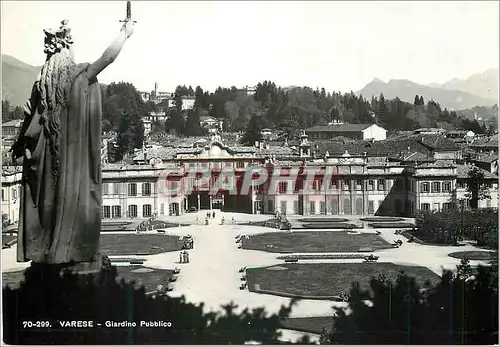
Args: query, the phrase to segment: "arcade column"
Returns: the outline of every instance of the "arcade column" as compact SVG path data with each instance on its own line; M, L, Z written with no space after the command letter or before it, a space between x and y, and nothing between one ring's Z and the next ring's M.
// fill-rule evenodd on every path
M198 212L200 209L200 205L201 207L200 202L200 196L198 192L197 197L197 201L198 207L197 205Z

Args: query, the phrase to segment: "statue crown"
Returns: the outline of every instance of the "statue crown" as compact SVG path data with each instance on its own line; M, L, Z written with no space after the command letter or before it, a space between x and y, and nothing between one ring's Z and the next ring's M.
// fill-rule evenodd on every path
M45 39L44 52L48 54L52 54L60 51L64 48L69 48L73 42L71 34L71 29L67 25L69 20L62 20L59 29L43 29L46 36Z

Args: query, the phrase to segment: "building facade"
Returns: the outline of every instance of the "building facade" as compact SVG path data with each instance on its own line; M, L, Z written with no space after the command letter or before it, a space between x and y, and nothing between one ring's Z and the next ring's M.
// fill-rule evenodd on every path
M284 146L271 146L247 147L225 145L216 135L211 141L199 142L193 147L170 147L151 146L138 151L134 160L135 164L102 164L102 215L103 219L124 218L147 218L154 215L164 217L184 213L193 207L197 209L219 209L236 212L270 214L280 211L290 215L377 215L414 216L420 210L445 210L461 204L467 206L467 193L466 186L468 166L456 164L454 160L446 160L427 157L418 162L413 155L392 158L371 157L367 154L325 154L320 157L311 155L311 147L307 135L303 135L297 150ZM13 222L18 221L19 203L20 168L12 169L3 171L2 192L2 212ZM490 199L480 200L480 207L498 207L498 176L484 169L486 183L490 192ZM207 174L203 183L196 172Z

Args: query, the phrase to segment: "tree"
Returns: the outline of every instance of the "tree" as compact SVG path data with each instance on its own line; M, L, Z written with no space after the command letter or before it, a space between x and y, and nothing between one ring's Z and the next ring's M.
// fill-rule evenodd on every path
M334 318L333 327L327 343L345 344L498 344L498 284L494 279L491 268L479 267L475 274L475 278L464 279L449 272L444 272L439 282L432 287L429 282L423 286L418 285L414 279L401 272L394 284L382 277L370 281L370 291L362 291L358 284L353 284L349 304L350 315L341 308L337 308L337 314Z
M114 161L119 161L123 160L126 155L133 153L135 148L141 148L143 144L144 138L144 128L141 120L136 116L124 110L119 120L118 133L116 143L117 147L114 153Z
M199 136L203 135L203 130L200 125L200 108L196 108L188 111L185 128L185 135L190 136Z
M475 166L473 166L468 173L468 177L466 181L467 185L467 196L470 200L470 205L472 209L478 209L479 201L485 199L490 198L489 192L485 182L484 173L482 170Z
M111 159L115 161L119 161L123 159L126 154L133 152L134 148L141 148L143 144L144 134L144 127L141 119L147 114L146 106L139 93L133 85L129 83L121 82L119 83L111 83L106 90L106 98L104 103L103 116L103 126L109 131L114 129L117 133L116 147L113 151L115 155L111 155Z
M2 123L4 123L13 120L20 120L24 119L24 112L22 108L18 106L13 107L8 100L2 100Z
M262 125L262 117L260 116L254 115L250 120L245 133L242 138L241 141L242 144L249 145L251 146L255 144L256 141L261 141L262 137L261 132L263 128Z
M414 101L414 105L416 106L420 105L420 99L418 95L416 95Z
M270 315L262 308L235 313L235 306L231 303L223 307L223 312L204 312L203 304L197 305L186 302L184 298L172 298L164 296L148 297L143 286L137 290L132 283L117 280L117 271L114 266L92 276L66 274L60 277L59 269L36 264L28 268L19 289L12 289L7 286L3 290L3 336L7 344L80 344L84 345L107 344L242 344L249 341L255 341L261 344L279 344L280 321L289 316L292 305L281 308L278 314ZM100 323L102 327L71 329L61 329L58 322L65 321L91 321L95 324ZM53 329L22 329L23 321L38 321L51 322ZM138 328L108 328L104 326L106 321L119 322L136 322ZM151 322L171 322L171 327L139 328L140 321ZM306 338L300 342L309 342Z
M168 133L183 134L185 130L185 125L184 120L182 116L182 113L177 108L173 108L167 112L167 119L165 123L165 129Z

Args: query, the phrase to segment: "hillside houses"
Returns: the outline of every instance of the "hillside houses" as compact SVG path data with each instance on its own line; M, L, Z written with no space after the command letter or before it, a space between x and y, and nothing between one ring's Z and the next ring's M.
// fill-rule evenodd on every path
M361 140L369 140L378 141L385 140L387 136L387 130L375 124L358 124L336 123L330 125L316 126L305 129L305 133L309 136L311 140L330 139L340 136L352 139Z

